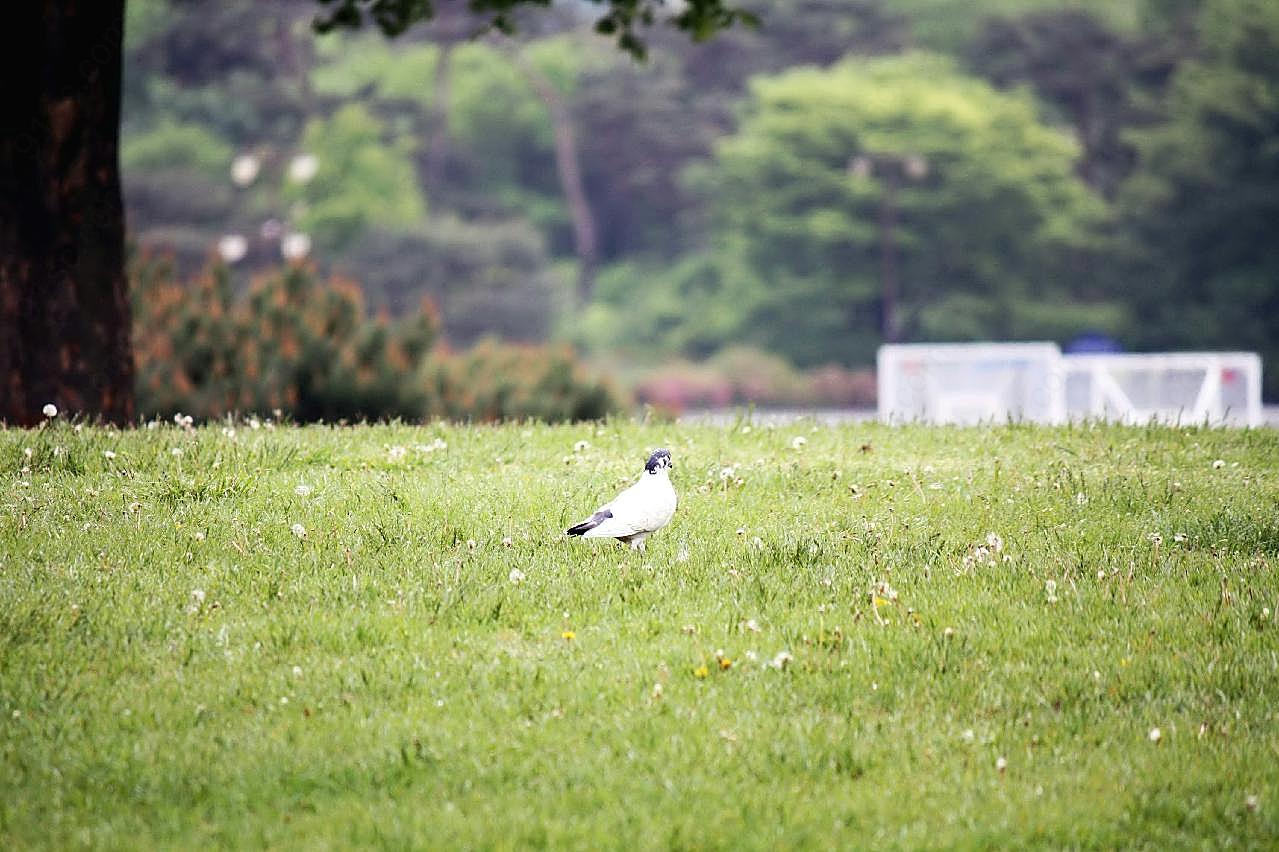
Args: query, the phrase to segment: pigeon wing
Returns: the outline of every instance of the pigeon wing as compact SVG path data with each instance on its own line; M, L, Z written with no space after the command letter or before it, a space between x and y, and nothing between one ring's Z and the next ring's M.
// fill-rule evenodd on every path
M571 527L566 531L569 536L581 536L595 529L613 517L612 512L606 507L595 512L591 517L580 523Z
M661 494L642 481L625 490L605 508L612 515L585 533L585 537L603 537L624 538L640 533L651 532L663 526L669 519L670 513Z

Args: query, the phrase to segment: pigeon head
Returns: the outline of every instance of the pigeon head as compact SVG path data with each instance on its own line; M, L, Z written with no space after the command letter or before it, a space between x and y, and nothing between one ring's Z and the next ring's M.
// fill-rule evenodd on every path
M645 471L650 474L655 474L661 470L669 469L673 467L670 452L665 449L657 449L650 456L645 466Z

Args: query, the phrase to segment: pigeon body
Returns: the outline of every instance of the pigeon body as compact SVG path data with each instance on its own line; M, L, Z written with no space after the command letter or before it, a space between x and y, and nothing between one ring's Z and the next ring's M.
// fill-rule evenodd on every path
M669 450L659 449L651 455L639 480L608 503L602 506L589 518L567 530L568 535L588 538L609 537L631 544L632 549L645 550L645 538L669 523L676 509L677 495L670 481L669 473L672 466Z

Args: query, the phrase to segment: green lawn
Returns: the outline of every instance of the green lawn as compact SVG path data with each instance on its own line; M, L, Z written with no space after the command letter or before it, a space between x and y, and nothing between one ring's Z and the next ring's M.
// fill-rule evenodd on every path
M262 428L49 429L0 432L0 847L494 847L499 848L1274 847L1279 821L1279 431L1071 428L704 427L622 422L583 426ZM564 539L562 531L636 476L652 446L670 447L682 505L642 555L610 542Z

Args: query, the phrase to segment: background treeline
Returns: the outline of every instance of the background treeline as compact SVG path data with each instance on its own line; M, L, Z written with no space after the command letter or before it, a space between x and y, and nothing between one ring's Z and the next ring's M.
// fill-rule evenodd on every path
M656 31L645 64L635 64L566 9L528 19L518 38L472 38L473 19L446 2L435 21L391 43L373 34L312 35L313 0L191 2L129 0L123 161L132 234L143 248L163 247L192 300L214 286L204 269L220 240L237 262L213 275L232 314L255 303L254 276L282 288L299 270L276 270L289 237L305 235L315 275L358 281L375 320L332 363L360 362L364 335L381 336L385 364L412 363L424 297L439 311L429 330L458 352L489 336L513 343L568 343L651 399L677 404L721 399L861 400L876 347L884 340L1052 339L1064 342L1085 330L1112 334L1129 348L1241 348L1264 353L1269 396L1279 396L1279 3L1263 0L747 0L764 27L729 31L702 45ZM436 411L372 383L354 409ZM742 369L780 378L768 388L741 386ZM473 357L500 373L497 343ZM284 391L280 385L234 404L249 407Z

